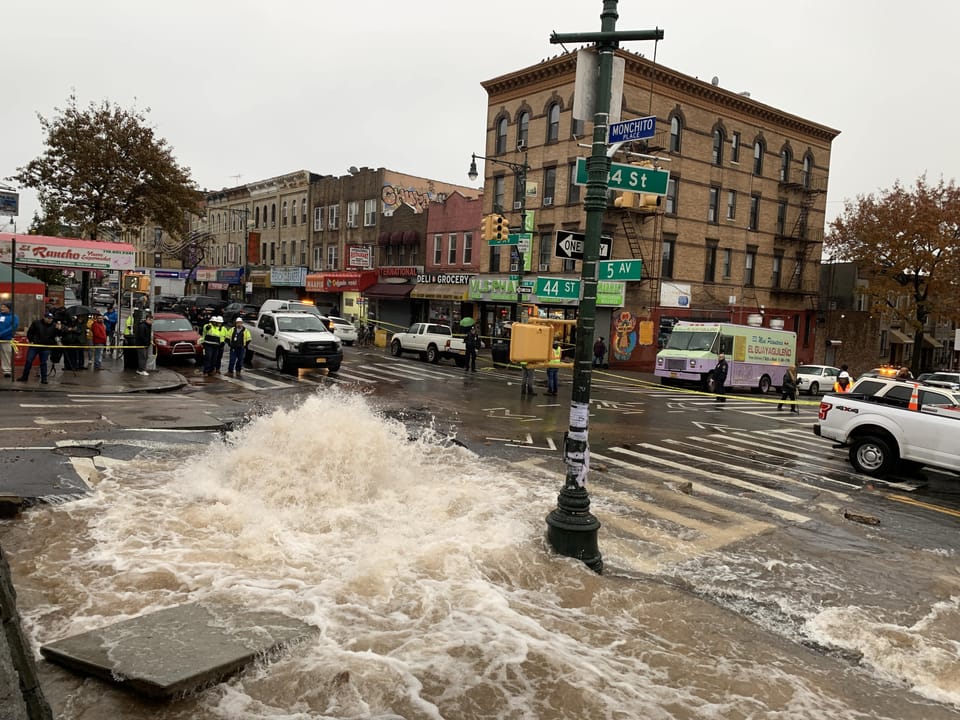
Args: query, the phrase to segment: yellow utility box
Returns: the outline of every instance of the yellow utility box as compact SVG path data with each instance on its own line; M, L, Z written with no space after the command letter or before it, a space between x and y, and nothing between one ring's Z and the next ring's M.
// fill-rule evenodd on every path
M388 344L388 331L383 328L377 328L375 332L374 341L375 347L386 348Z
M554 332L551 326L543 324L533 324L515 323L511 326L510 347L510 361L514 363L525 362L547 362L550 358Z

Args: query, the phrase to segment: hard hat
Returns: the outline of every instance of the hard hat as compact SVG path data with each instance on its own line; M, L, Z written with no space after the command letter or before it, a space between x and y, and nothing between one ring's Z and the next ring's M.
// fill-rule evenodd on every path
M216 315L211 318L211 321L214 322L223 323L224 321L222 316Z
M838 378L843 379L848 379L850 378L849 374L845 371L843 371L839 373Z
M235 323L242 323L244 322L242 317L241 316L237 316L235 319Z

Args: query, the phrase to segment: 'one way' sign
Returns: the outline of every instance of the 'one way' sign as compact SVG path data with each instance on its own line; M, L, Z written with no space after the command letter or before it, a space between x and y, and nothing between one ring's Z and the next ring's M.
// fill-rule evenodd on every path
M558 231L556 240L555 251L556 257L582 260L585 237L584 233L565 231ZM611 254L612 238L609 236L601 236L600 243L599 259L604 260L609 260Z

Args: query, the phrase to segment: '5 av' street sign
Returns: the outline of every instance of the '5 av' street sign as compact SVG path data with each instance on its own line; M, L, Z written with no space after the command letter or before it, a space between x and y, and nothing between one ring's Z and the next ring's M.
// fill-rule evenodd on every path
M583 260L583 249L585 241L585 233L566 231L558 231L556 240L555 251L555 257ZM599 259L604 260L609 259L611 254L612 238L609 236L601 236L599 252Z
M611 163L607 184L609 189L658 195L666 195L669 176L669 171L627 164ZM586 185L588 178L586 158L577 157L575 185Z

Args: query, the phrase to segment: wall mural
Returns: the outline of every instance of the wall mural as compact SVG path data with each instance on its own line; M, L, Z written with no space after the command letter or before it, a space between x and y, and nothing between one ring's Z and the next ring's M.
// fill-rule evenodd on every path
M383 216L390 216L403 204L407 205L416 213L421 213L426 211L430 202L442 200L445 194L437 193L432 183L428 183L426 190L412 187L404 187L399 185L385 184L381 189L382 211Z
M636 328L638 320L629 310L623 310L614 318L614 340L612 347L614 358L619 361L625 361L629 360L633 351L637 345L637 335Z

